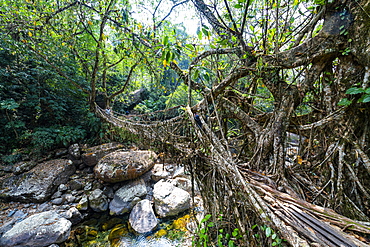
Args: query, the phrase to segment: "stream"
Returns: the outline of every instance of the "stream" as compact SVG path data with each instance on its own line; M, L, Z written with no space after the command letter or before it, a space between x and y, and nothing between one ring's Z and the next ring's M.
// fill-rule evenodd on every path
M84 221L73 227L70 238L59 246L64 247L73 247L77 246L86 247L105 247L109 246L114 247L166 247L191 246L191 232L188 230L189 226L194 226L193 222L191 219L190 214L185 213L175 217L168 219L159 222L158 226L154 231L144 234L137 235L130 227L128 223L128 216L110 216L106 213L102 214L94 213L88 220Z

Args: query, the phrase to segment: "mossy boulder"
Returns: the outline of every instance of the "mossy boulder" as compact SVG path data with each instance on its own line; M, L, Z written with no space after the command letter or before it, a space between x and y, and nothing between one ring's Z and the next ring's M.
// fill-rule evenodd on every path
M96 177L105 182L114 183L134 179L140 176L152 168L156 162L157 156L155 152L151 151L127 151L129 152L116 151L105 156L101 159L95 167L94 170Z
M124 147L122 144L114 142L110 143L108 143L88 148L81 149L83 153L81 157L85 165L90 166L95 166L101 158L110 153L120 149L123 149Z

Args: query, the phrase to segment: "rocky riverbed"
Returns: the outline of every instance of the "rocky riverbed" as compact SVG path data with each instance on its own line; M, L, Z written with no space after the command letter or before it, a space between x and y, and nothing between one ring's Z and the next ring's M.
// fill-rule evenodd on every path
M191 194L193 185L180 164L162 163L155 152L147 150L131 150L118 143L110 143L90 148L82 147L77 144L70 146L68 150L59 150L50 159L38 162L25 159L11 166L0 166L1 179L0 186L0 246L125 246L123 241L130 242L134 246L133 242L156 238L154 241L168 241L161 238L170 232L173 238L178 233L178 241L185 241L182 246L190 245L189 238L196 227L195 222L189 214L192 208L197 208L197 216L201 217L201 199L197 195L193 201Z

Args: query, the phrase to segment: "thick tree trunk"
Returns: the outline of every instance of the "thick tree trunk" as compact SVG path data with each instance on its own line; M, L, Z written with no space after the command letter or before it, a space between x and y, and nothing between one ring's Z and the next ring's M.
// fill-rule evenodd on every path
M232 212L236 206L232 204L239 200L238 196L225 194L224 190L244 190L247 196L247 208L260 216L247 218L243 223L248 226L247 220L277 227L292 246L309 246L315 243L319 246L362 246L355 240L348 240L340 233L322 228L315 217L324 218L325 210L316 208L310 202L336 209L340 213L364 221L369 220L369 193L370 160L367 151L369 144L369 127L368 118L369 106L353 104L344 111L337 103L346 96L344 91L356 84L363 88L369 87L370 38L370 1L346 1L342 0L325 5L323 29L314 37L306 39L303 43L285 51L260 58L264 67L259 69L257 59L249 58L250 66L236 68L204 98L211 104L215 101L220 102L218 111L241 122L243 129L241 136L249 136L248 152L240 148L238 157L246 162L239 166L240 169L250 169L265 174L274 179L276 186L296 197L279 203L280 192L253 181L246 182L234 166L240 160L234 160L223 167L219 167L223 161L219 157L228 155L226 151L213 157L217 167L205 166L199 169L198 177L204 184L204 196L211 201L216 195L217 201L209 204L210 211L215 213L226 208ZM255 70L262 70L264 83L274 97L274 110L270 113L258 116L252 108L241 108L224 92L226 87L233 86L238 79L246 76L253 77ZM308 142L302 143L292 167L286 167L286 134L288 130L305 137ZM216 31L234 35L215 17L202 0L193 1L199 11L205 16ZM305 66L304 77L295 87L292 82L284 81L278 76L280 71L298 67ZM307 94L313 97L312 112L301 117L294 116L297 108ZM332 219L342 227L349 231L350 220L330 212ZM211 150L221 150L222 140L214 141L211 137L210 142L206 142L207 147L214 146ZM313 229L314 233L303 230L318 224L320 229ZM369 228L362 225L360 232L369 234ZM211 120L208 125L221 127ZM308 200L306 205L298 198ZM226 177L236 177L238 182ZM291 233L288 224L295 229ZM199 132L199 138L204 138L203 134ZM269 217L262 217L262 212ZM225 175L227 168L231 170ZM212 174L207 181L208 174ZM217 181L224 181L220 185ZM236 210L244 211L240 207ZM285 223L278 222L277 218ZM212 135L206 131L207 136Z

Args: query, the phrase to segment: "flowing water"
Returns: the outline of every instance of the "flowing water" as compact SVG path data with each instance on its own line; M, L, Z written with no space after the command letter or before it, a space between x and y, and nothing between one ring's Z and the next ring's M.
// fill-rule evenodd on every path
M120 247L174 247L181 246L179 241L171 240L168 239L164 237L158 238L149 238L149 239L144 235L140 235L139 237L133 238L124 237L120 239L119 246Z
M96 214L90 218L90 219L79 224L74 227L68 240L59 246L64 247L73 247L77 246L86 247L186 247L191 246L191 235L187 228L192 221L189 213L175 218L160 222L158 228L151 232L146 234L136 235L129 226L127 216L116 217L112 217L106 214Z

